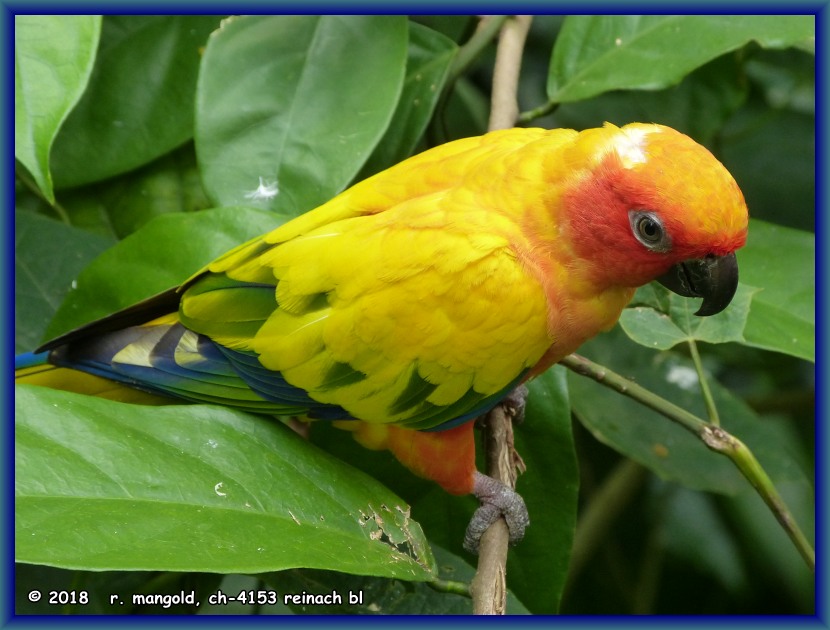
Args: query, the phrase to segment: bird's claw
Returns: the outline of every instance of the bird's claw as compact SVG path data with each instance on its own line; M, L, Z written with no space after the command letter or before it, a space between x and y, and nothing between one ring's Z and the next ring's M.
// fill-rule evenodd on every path
M507 524L509 533L509 544L514 545L522 539L526 528L529 524L529 515L523 499L517 492L501 482L477 471L475 472L473 493L481 501L481 505L474 514L468 526L464 540L464 549L477 555L481 537L484 533L499 517L503 516Z
M520 424L524 421L529 391L525 384L521 384L511 391L501 402L506 411L514 424Z

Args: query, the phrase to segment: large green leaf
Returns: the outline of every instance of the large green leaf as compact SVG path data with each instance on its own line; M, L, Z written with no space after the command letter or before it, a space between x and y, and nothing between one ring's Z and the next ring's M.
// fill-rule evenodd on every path
M615 391L572 373L569 380L572 406L579 420L602 442L649 468L662 478L676 481L690 488L732 495L751 489L728 458L709 450L701 440L664 417ZM582 346L580 353L626 377L701 418L707 417L696 370L690 360L675 353L655 353L641 346L632 344L618 328ZM774 482L807 482L799 468L800 457L782 447L778 438L740 398L710 378L710 386L724 428L747 444Z
M78 273L96 256L112 244L112 240L64 224L32 212L16 211L15 216L15 352L31 352L43 339L43 334L64 296L69 290Z
M96 258L78 277L48 328L48 336L53 337L83 324L131 305L140 300L179 284L213 259L242 243L279 225L282 216L246 208L222 208L190 213L164 214L150 221L143 227Z
M550 101L559 103L586 99L604 92L619 89L661 89L677 83L689 72L720 55L737 49L753 40L766 47L780 48L814 41L815 17L806 15L773 16L748 15L702 15L680 16L657 15L619 16L569 16L564 22L553 51L549 70L547 91Z
M408 29L405 16L247 16L227 20L211 38L205 52L199 78L196 115L196 147L206 189L217 205L251 205L293 216L327 201L353 179L387 128L398 103L406 67Z
M201 48L221 19L217 16L135 16L113 15L104 19L98 58L88 90L67 120L55 142L52 164L56 187L69 187L96 181L125 172L154 160L193 137L193 103Z
M815 361L815 236L810 233L752 219L746 246L738 254L742 278L748 283L763 288L753 296L744 336L747 344L792 355L812 361Z
M360 574L427 580L434 575L434 561L418 524L411 520L407 504L372 479L315 448L278 422L210 406L150 407L117 403L40 387L18 386L15 393L15 554L17 561L69 568L230 572L260 572L300 567L325 568Z
M50 151L54 140L62 124L83 93L93 68L101 27L101 17L80 15L16 15L14 20L15 28L15 156L30 172L40 190L50 202L54 202L53 184L49 166Z
M572 433L571 412L565 369L557 366L530 382L528 403L525 420L514 428L514 437L517 451L527 466L527 472L519 477L517 488L524 498L529 510L531 524L524 539L508 556L508 586L532 612L539 614L553 614L558 612L568 574L569 563L577 517L579 486L579 473Z
M679 343L687 341L702 341L712 343L740 342L744 341L743 333L749 313L750 301L757 290L740 284L738 291L727 309L716 315L707 317L699 317L694 314L699 306L697 302L670 292L662 286L652 284L641 289L634 299L635 304L645 295L651 294L651 305L636 305L624 310L619 320L622 328L631 339L647 347L666 351Z

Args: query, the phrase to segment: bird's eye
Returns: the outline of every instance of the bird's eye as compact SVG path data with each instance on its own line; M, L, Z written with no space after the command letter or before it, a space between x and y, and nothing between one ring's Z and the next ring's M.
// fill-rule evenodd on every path
M629 213L629 218L632 231L637 240L650 250L658 252L667 252L670 248L670 240L659 217L656 213L644 210L631 210Z

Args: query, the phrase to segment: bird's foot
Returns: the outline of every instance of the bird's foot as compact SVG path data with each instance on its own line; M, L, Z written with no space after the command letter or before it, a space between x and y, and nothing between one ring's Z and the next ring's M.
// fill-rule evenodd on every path
M522 539L526 528L529 524L529 515L523 499L517 492L498 480L476 471L474 475L474 485L473 494L481 501L481 505L474 514L466 530L464 541L464 549L477 555L481 537L484 533L499 517L503 516L508 526L510 544L514 545Z

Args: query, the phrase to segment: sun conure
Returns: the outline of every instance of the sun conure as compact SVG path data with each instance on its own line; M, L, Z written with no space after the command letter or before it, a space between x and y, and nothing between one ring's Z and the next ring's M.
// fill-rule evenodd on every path
M28 364L43 362L103 377L100 394L121 399L122 384L165 397L220 404L264 414L298 415L321 420L348 420L356 438L367 447L390 449L404 465L456 494L473 492L485 501L475 531L505 511L513 538L520 538L527 520L522 501L474 468L473 420L492 408L520 384L540 373L598 333L612 328L637 287L656 279L682 295L703 298L698 315L717 314L729 304L739 281L734 251L745 243L748 215L741 191L724 166L699 144L669 127L639 123L584 130L510 129L455 141L430 149L357 184L321 206L226 253L176 288L46 343ZM22 380L72 389L84 389L64 379L68 370L29 367L21 372Z

